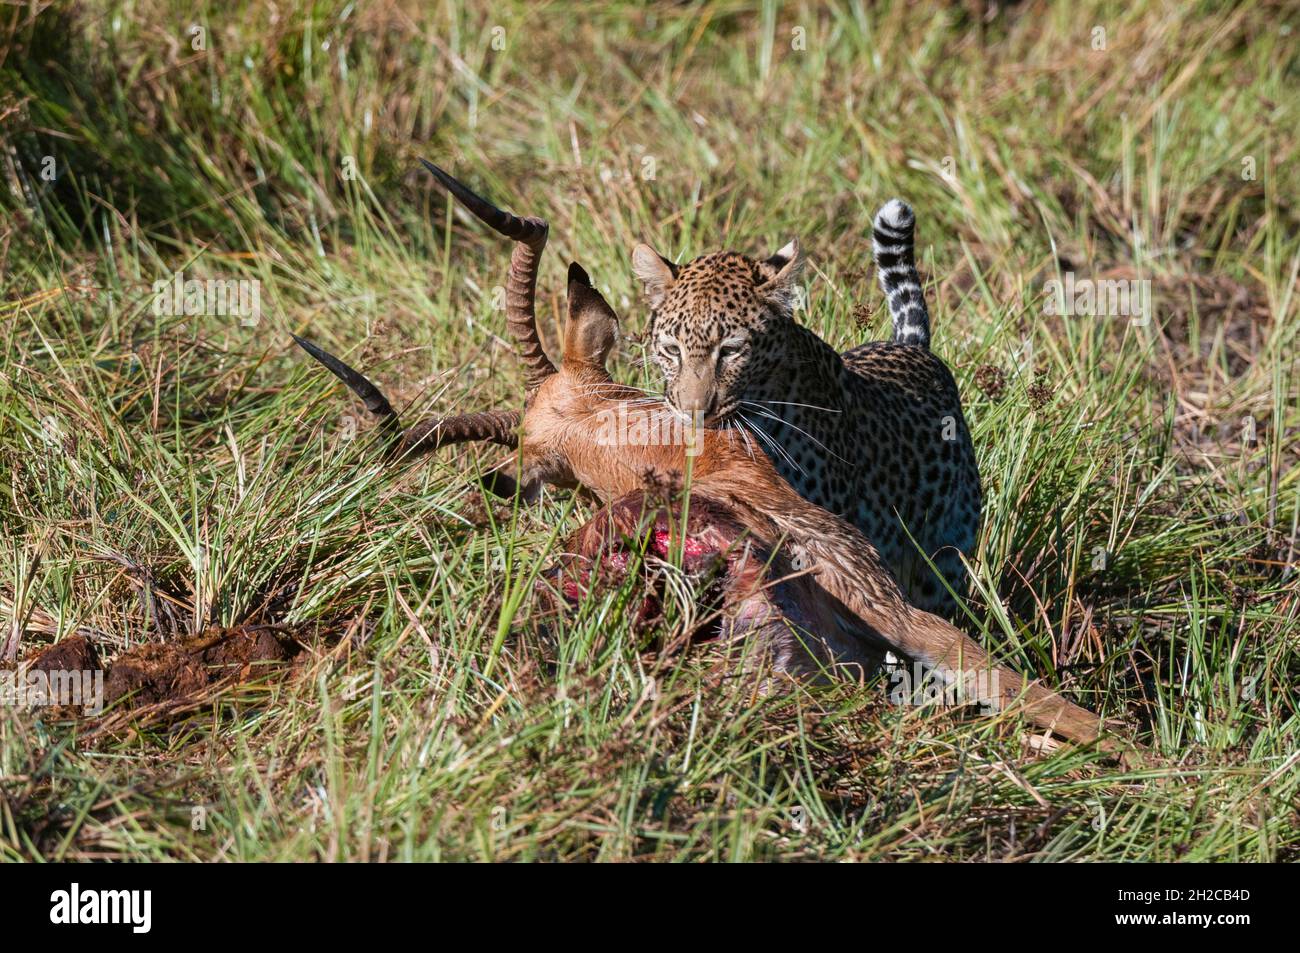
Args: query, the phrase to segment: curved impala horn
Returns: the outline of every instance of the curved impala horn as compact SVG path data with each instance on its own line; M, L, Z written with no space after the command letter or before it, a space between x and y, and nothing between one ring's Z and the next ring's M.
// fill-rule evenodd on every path
M506 286L506 314L508 327L518 344L525 366L526 388L529 396L545 378L555 373L555 368L543 350L536 326L535 302L536 284L540 257L548 238L549 226L547 222L535 217L521 218L499 209L443 170L422 157L421 162L456 200L475 216L500 234L515 241Z
M387 399L371 381L333 355L312 342L291 332L296 343L337 377L362 400L370 413L380 418L380 429L388 438L390 451L400 445L403 435L399 417Z

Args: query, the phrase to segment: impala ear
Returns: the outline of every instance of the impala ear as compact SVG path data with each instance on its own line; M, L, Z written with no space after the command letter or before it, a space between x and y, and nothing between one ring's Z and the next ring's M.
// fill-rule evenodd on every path
M678 267L660 255L647 244L642 243L635 246L631 255L633 272L642 281L646 299L652 309L658 307L676 280L678 272Z
M797 239L793 239L778 251L763 262L763 271L772 275L757 288L758 293L788 310L792 310L799 288L798 282L803 270L805 260L803 256Z
M566 368L586 366L604 369L608 356L616 341L618 328L618 319L601 294L593 288L584 269L575 262L569 265L568 300L568 318L565 329L563 362Z

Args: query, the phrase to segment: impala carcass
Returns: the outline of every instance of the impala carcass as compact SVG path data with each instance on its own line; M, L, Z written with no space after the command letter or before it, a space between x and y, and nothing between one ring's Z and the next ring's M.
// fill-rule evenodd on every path
M388 401L369 380L307 340L295 339L363 399L389 434L389 453L406 456L469 440L491 441L516 450L515 458L492 473L487 486L497 494L534 496L542 483L587 489L606 507L573 535L555 578L561 597L582 598L592 567L630 565L629 555L646 553L696 566L712 564L723 637L753 642L775 670L795 675L862 677L875 671L886 651L929 668L965 700L998 709L1016 709L1036 725L1079 743L1099 738L1099 718L1050 689L994 662L980 645L945 620L910 606L869 540L846 521L804 500L781 478L769 460L733 429L707 430L681 442L636 443L607 440L607 414L620 414L654 424L673 413L664 403L612 380L605 365L616 340L618 319L578 265L570 265L562 365L557 369L545 354L536 329L534 302L537 264L548 233L545 221L518 218L493 206L439 168L425 162L432 173L470 212L516 243L507 286L507 321L526 365L524 411L490 411L402 426Z

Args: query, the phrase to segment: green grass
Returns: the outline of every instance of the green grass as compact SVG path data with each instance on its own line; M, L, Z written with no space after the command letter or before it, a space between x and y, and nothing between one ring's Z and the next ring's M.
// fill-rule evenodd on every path
M0 646L16 631L21 655L80 630L108 653L211 626L270 621L294 625L311 648L289 677L262 677L178 717L104 735L40 710L0 709L0 859L727 859L1294 860L1300 857L1297 535L1300 508L1297 274L1300 252L1297 20L1285 5L1121 3L1003 6L982 22L967 3L916 13L906 4L527 4L313 3L272 16L258 5L109 2L0 7ZM565 263L580 259L626 320L617 377L652 385L637 337L646 323L626 255L643 238L673 257L724 247L763 253L798 235L809 255L807 322L840 348L884 334L885 310L869 267L870 214L891 195L914 204L939 353L954 367L974 432L987 498L969 625L1008 659L1123 724L1153 750L1149 765L1127 772L1076 750L1029 756L1016 723L889 706L881 686L802 691L763 700L708 651L654 652L630 624L631 587L593 597L576 616L545 627L530 597L532 580L588 510L555 492L537 509L483 506L465 478L497 455L467 448L394 473L376 467L363 410L289 341L303 331L372 375L415 416L518 403L523 380L494 301L509 251L457 214L416 166L424 154L514 209L552 222L540 287L543 332L552 343ZM1046 281L1066 272L1151 281L1153 320L1044 315ZM262 319L154 316L151 287L180 268L187 277L260 279ZM669 643L690 617L684 598L656 634Z

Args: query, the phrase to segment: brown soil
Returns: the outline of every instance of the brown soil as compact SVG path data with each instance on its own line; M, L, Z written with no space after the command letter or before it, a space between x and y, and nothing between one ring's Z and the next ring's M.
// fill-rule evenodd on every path
M177 700L196 694L218 680L228 679L240 683L274 664L289 660L299 647L278 628L269 626L247 626L238 628L211 630L178 642L143 645L118 657L107 672L105 680L105 705L111 705L128 696L131 705Z
M47 672L60 671L94 671L100 668L98 654L92 642L85 635L73 635L40 652L30 663L30 669Z
M106 708L121 702L124 708L164 702L188 701L219 681L235 685L295 656L301 647L281 626L243 626L226 629L213 629L175 642L143 644L118 656L105 670L104 703ZM83 635L69 637L39 653L29 664L36 669L93 671L101 668L95 646Z

